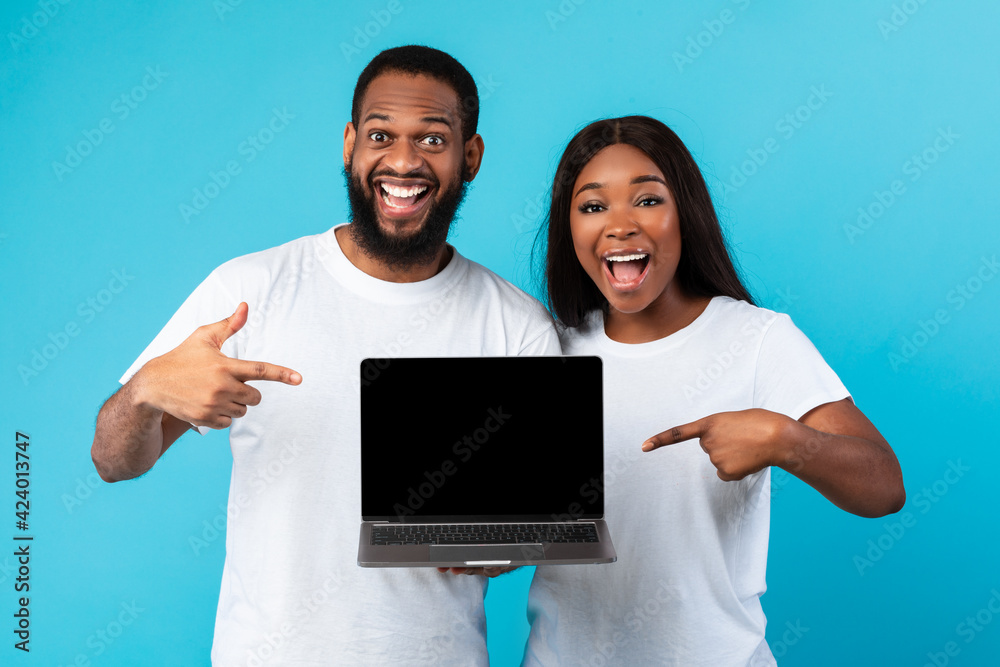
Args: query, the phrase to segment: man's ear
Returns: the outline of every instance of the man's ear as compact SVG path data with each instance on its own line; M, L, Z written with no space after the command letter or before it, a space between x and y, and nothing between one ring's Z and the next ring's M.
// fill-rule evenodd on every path
M352 122L348 122L345 128L344 135L343 157L345 169L349 169L356 139L356 130Z
M465 169L466 180L470 182L474 179L479 171L484 151L484 143L480 134L476 134L466 142L464 147Z

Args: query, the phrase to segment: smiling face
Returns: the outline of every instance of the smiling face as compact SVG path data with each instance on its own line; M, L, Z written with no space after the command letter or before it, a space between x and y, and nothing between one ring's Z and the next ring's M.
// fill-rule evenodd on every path
M344 160L352 209L351 235L358 247L373 260L397 269L431 263L444 251L448 230L464 194L464 181L472 181L479 168L483 146L478 134L463 143L458 95L448 84L426 76L387 72L372 80L364 96L357 128L350 122L345 129Z
M647 155L631 145L615 144L602 149L583 168L573 186L570 226L576 255L585 271L610 304L606 328L610 336L612 328L619 328L631 318L648 318L664 313L677 313L690 304L674 280L681 253L680 221L673 196L661 171Z

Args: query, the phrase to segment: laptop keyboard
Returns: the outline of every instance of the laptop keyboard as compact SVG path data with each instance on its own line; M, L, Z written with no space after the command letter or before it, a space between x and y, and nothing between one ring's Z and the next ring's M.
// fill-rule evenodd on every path
M594 523L572 523L568 524L408 524L377 525L372 527L372 545L475 544L570 543L599 542L598 535Z

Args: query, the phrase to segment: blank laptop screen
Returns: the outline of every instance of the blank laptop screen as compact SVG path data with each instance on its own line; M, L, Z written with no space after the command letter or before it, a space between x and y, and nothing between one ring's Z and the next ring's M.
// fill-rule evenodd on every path
M603 446L602 369L599 357L487 357L483 358L420 358L366 359L361 365L362 512L364 520L443 521L523 520L544 521L603 517Z

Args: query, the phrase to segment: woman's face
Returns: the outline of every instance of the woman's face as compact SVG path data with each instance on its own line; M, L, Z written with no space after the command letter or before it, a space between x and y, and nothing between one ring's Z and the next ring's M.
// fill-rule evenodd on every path
M653 305L667 308L682 295L673 281L681 254L681 239L678 215L674 199L661 171L647 155L631 145L615 144L600 150L583 169L574 183L570 214L570 227L576 254L583 268L609 302L611 315L640 313Z

